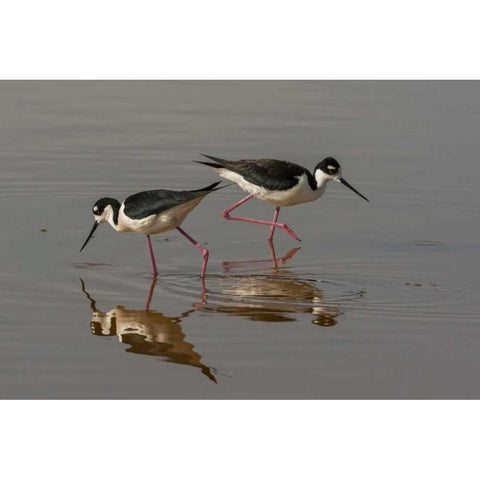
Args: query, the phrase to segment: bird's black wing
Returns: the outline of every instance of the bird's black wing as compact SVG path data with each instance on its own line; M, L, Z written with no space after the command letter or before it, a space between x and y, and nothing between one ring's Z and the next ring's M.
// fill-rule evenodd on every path
M158 214L189 201L205 196L218 188L214 188L221 182L216 182L206 187L198 190L188 191L155 190L140 192L129 197L125 201L124 213L130 218L135 219L141 219L153 215Z
M270 159L244 160L230 161L206 155L203 155L215 162L199 162L215 168L224 168L241 175L249 182L262 187L272 190L287 190L294 187L298 182L298 177L306 174L311 187L315 189L316 185L312 174L303 167L297 164L282 160Z

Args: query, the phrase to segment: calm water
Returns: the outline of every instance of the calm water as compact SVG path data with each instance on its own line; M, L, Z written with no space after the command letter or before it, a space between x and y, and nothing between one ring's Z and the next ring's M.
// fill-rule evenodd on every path
M0 82L0 159L2 212L1 253L0 390L4 398L480 398L480 329L479 208L480 82ZM175 231L152 238L161 276L153 283L144 237L135 234L121 235L103 225L81 255L79 250L93 223L91 207L103 195L121 199L140 190L159 188L190 189L206 186L217 178L213 171L191 161L200 159L199 152L231 158L268 157L287 159L311 167L330 154L341 162L345 178L371 200L368 204L339 184L330 184L324 197L315 203L282 209L280 216L303 240L300 245L281 231L275 236L275 266L265 227L223 220L218 213L242 197L243 193L236 185L209 195L183 224L184 229L210 249L211 255L205 286L200 282L201 254ZM270 220L274 208L253 199L238 213Z

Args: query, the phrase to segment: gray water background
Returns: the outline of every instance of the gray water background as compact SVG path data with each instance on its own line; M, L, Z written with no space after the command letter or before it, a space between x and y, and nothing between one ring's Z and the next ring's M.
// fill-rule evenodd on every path
M2 199L0 321L0 398L479 398L480 332L479 214L480 82L394 81L283 81L33 82L5 81L0 83L0 194ZM136 234L119 234L104 224L82 253L78 252L93 223L92 206L103 195L123 199L135 192L156 188L195 189L217 181L215 171L191 161L201 159L200 152L233 159L268 157L290 160L310 168L330 154L340 161L345 178L371 201L367 203L339 184L330 184L320 201L280 210L280 216L302 239L301 246L282 232L276 232L274 248L279 257L300 246L286 262L274 267L272 262L234 263L270 258L267 227L223 220L219 212L245 195L236 185L209 195L185 221L182 228L209 248L211 256L204 290L199 278L201 254L174 230L152 238L160 272L147 313L144 308L153 283L144 237ZM274 208L254 199L239 209L237 214L270 220Z

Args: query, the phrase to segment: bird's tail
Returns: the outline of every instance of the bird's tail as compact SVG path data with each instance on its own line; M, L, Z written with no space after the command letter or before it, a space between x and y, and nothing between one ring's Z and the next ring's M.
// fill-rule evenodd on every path
M201 154L205 157L209 159L214 161L216 163L200 161L196 161L194 160L195 163L203 164L214 168L223 168L225 165L226 161L223 159L216 157L204 154Z
M229 186L230 186L230 184L219 186L221 187L217 187L221 182L222 181L218 181L206 187L200 189L194 190L192 191L197 192L206 192L208 193L225 188Z

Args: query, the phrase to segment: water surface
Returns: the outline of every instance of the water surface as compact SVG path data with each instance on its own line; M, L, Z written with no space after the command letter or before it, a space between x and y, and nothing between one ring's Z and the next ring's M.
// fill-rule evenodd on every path
M0 189L3 223L0 233L1 268L0 378L1 398L479 398L480 390L479 208L480 86L479 82L267 82L0 82ZM244 194L236 185L209 195L184 222L183 229L211 250L206 282L200 282L201 254L175 230L152 238L161 275L154 281L143 236L117 233L102 225L83 252L78 252L93 223L92 206L99 197L112 196L122 200L131 193L154 188L193 189L215 182L215 172L193 162L203 153L232 158L271 157L289 159L311 168L329 154L339 159L346 179L371 200L367 203L339 184L328 185L326 196L316 202L280 210L280 217L303 239L300 245L283 232L277 232L272 246L266 241L268 227L223 220L218 213ZM270 220L274 209L254 199L239 209L238 214Z

